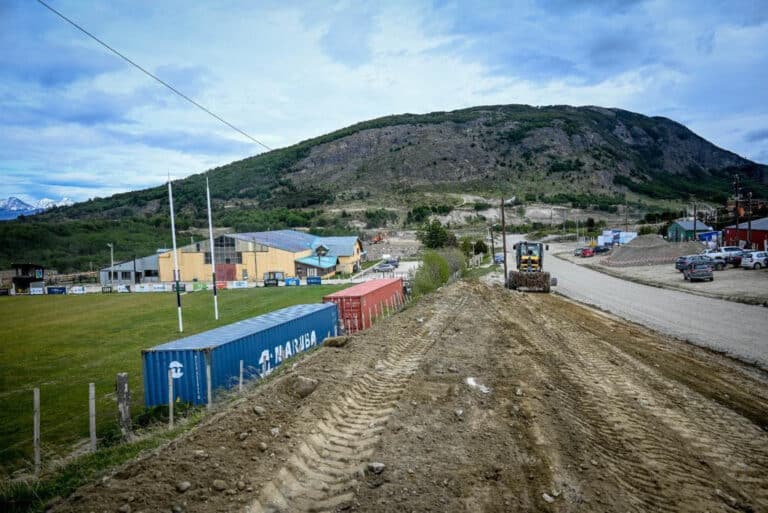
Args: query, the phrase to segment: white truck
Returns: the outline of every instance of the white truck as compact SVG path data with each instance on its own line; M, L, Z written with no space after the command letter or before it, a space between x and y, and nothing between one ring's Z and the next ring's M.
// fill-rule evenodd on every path
M742 248L735 246L723 246L717 249L712 249L704 250L701 254L708 256L712 259L722 261L726 264L732 264L737 267L740 264L741 256L743 252Z

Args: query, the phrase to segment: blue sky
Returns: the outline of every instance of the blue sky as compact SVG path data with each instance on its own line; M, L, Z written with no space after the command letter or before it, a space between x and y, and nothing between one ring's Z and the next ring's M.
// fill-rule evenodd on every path
M230 0L214 2L118 0L109 1L48 0L56 8L146 68L271 147L282 147L370 118L402 112L422 113L488 104L523 103L537 105L563 104L617 107L677 120L717 145L764 164L768 158L768 1L685 1L582 0L476 1L313 2ZM78 201L162 184L168 175L179 178L258 153L263 149L175 96L31 0L0 0L0 198L16 196L28 201L67 196Z

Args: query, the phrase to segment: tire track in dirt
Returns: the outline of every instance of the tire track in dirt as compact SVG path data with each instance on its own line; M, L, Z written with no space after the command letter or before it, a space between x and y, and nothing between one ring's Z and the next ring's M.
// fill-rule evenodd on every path
M523 318L515 318L510 308L494 305L498 313L525 335L532 349L531 358L541 374L550 378L555 387L553 391L561 418L577 429L579 449L585 454L595 454L628 499L624 506L636 511L700 511L711 505L713 492L731 508L749 510L765 510L768 485L765 434L753 424L691 391L681 394L655 371L611 345L610 341L578 326L562 315L553 315L553 298L530 296L510 296L502 301L514 304L514 313ZM683 414L680 408L681 403L686 405Z
M463 297L455 297L443 302L444 307L440 309L409 337L394 342L384 358L377 362L373 373L369 372L360 375L346 388L337 404L331 405L321 416L307 440L301 443L275 477L265 485L259 498L246 506L245 513L296 512L311 512L332 511L354 499L354 489L365 471L366 462L371 458L383 428L408 380L417 369L426 353L443 331L449 328L456 317L455 312L461 309L467 300Z

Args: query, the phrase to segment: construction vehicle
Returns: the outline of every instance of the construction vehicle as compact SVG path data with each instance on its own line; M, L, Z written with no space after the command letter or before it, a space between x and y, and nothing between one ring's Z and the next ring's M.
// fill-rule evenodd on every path
M550 273L543 271L543 263L545 246L541 243L522 241L513 245L513 249L515 253L515 262L516 270L510 271L506 285L509 288L515 290L521 289L532 291L550 292L550 286L558 284L556 279L551 278Z
M376 235L372 237L371 242L372 244L376 244L384 242L386 239L386 233L381 231L376 234Z

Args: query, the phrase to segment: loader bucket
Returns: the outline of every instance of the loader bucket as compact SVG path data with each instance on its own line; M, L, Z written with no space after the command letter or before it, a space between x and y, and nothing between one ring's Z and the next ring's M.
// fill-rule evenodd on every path
M550 287L552 283L550 273L544 272L526 272L510 271L506 287L515 290L522 290L536 292L550 292Z

